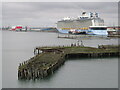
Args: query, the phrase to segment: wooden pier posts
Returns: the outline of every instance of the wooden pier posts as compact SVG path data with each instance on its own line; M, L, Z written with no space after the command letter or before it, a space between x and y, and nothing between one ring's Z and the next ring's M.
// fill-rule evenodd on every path
M23 62L19 64L18 71L18 79L25 79L29 80L31 79L36 80L34 79L44 78L51 74L53 74L55 70L57 70L60 66L64 64L66 58L84 57L87 58L85 57L92 58L102 57L119 56L120 54L118 49L117 51L117 47L109 46L100 46L97 48L84 47L80 47L77 45L71 44L70 48L65 46L61 47L60 46L56 48L52 47L54 48L47 47L41 48L35 48L34 51L35 56L26 61ZM54 59L53 61L54 57L56 57L55 60ZM41 54L41 50L43 50L42 52ZM77 50L80 49L81 51ZM81 44L82 46L82 43ZM42 59L44 60L41 60Z

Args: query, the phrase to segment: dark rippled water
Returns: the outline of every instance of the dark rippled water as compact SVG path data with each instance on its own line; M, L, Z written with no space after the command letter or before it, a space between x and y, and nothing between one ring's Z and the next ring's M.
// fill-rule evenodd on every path
M66 45L70 45L70 43L76 43L77 41L78 40L70 39L57 38L58 33L36 32L17 32L7 31L3 31L3 43L3 55L2 62L3 60L2 67L2 80L2 87L5 88L117 88L118 86L118 58L107 58L83 59L84 58L78 59L70 59L66 61L64 65L59 68L53 75L45 79L42 79L34 81L30 80L31 81L21 81L17 79L17 70L19 63L29 59L29 58L33 56L33 49L37 46L49 46ZM117 44L119 40L115 39L101 38L97 38L93 37L95 38L80 38L80 40L83 39L83 42L85 46L89 46L96 47L99 45L97 44Z

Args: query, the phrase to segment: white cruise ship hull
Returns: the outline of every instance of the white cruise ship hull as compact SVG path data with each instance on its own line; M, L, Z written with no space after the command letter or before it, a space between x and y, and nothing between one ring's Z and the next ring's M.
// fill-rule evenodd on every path
M108 35L108 34L107 30L80 30L78 31L85 32L87 33L85 34L92 35ZM56 29L61 33L68 34L69 32L69 30L61 29Z
M107 30L88 30L87 34L92 35L108 35L108 34Z

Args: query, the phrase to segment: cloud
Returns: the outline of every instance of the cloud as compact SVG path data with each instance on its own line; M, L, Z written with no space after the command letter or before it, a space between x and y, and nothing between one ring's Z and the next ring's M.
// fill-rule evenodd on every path
M117 23L117 9L118 11L117 3L113 2L92 2L94 3L90 2L59 2L61 3L53 2L20 2L12 3L14 2L9 3L4 1L2 9L3 11L3 25L15 25L19 24L23 25L38 26L55 26L55 23L62 18L67 16L76 17L79 15L81 15L81 13L83 10L89 12L96 12L100 13L100 16L106 20L108 21L112 21L116 23Z

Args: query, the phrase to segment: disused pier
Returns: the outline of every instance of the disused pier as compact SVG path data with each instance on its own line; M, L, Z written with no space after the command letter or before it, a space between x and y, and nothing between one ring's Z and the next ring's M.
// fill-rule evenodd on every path
M34 50L34 52L35 56L26 61L25 61L19 65L18 70L18 79L26 79L30 80L31 79L44 78L51 74L53 74L54 71L62 65L64 64L66 58L71 58L80 57L78 58L85 57L90 57L88 58L97 57L105 57L109 56L107 57L114 56L119 56L119 46L111 45L99 45L98 48L88 47L80 46L76 46L72 44L71 46L66 46L50 47L36 47Z

